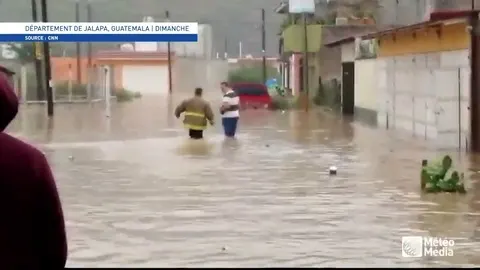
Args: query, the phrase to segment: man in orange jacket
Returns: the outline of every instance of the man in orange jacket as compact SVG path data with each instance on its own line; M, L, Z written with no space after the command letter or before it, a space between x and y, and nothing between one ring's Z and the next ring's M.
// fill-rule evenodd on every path
M212 125L214 125L214 116L210 104L202 97L203 89L201 88L196 88L195 90L194 97L185 100L180 103L175 110L175 115L178 119L183 112L184 116L184 126L189 130L189 134L190 138L195 139L203 139L203 132L207 127L207 121Z

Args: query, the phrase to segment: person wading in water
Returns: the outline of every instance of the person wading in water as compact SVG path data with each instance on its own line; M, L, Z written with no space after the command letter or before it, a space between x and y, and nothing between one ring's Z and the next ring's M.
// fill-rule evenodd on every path
M239 98L235 91L231 89L227 82L222 82L220 86L223 94L222 105L220 109L220 113L222 114L222 124L224 129L224 133L226 137L230 138L234 138L236 133L239 116Z
M184 116L184 126L189 130L189 134L190 138L195 139L203 139L203 132L207 127L207 122L209 122L213 127L214 123L214 116L210 104L202 97L203 89L201 88L196 88L194 93L194 97L187 99L183 101L176 107L175 111L175 115L178 119L183 112Z

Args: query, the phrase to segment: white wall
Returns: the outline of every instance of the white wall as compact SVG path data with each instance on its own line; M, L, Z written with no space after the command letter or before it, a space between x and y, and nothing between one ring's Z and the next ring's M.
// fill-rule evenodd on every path
M355 61L355 107L358 107L372 110L377 111L377 99L378 95L377 90L377 63L376 59L364 59Z
M296 95L299 91L298 87L297 86L297 79L299 75L297 70L296 69L297 64L296 66L298 56L296 54L292 54L289 59L290 65L289 64L290 70L290 74L289 72L290 79L289 77L290 86L293 95Z
M341 61L344 62L353 62L355 59L355 44L354 42L350 42L341 45Z
M411 55L378 59L377 63L378 111L378 124L381 126L409 132L418 137L433 141L441 148L460 148L464 149L468 147L469 129L469 113L468 109L469 97L469 71L468 50Z

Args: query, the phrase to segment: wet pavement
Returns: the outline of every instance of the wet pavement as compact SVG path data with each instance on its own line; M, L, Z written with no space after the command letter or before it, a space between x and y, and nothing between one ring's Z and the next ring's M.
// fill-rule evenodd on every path
M274 266L318 267L365 266L480 266L479 197L478 184L472 181L468 195L422 195L419 191L419 167L421 159L435 156L435 152L422 141L362 125L320 110L308 112L283 112L253 111L242 113L238 140L224 140L219 123L207 132L205 142L189 142L179 120L172 116L172 107L179 99L145 97L134 102L114 105L111 119L105 118L102 104L86 105L58 105L54 120L45 120L43 108L35 105L24 107L9 131L41 147L53 166L64 205L69 237L69 266L178 266L223 266L227 267ZM455 237L454 257L436 258L401 258L401 236L421 236ZM456 155L454 160L466 168L468 178L477 179L474 158ZM328 168L333 165L338 167L338 175L329 177Z

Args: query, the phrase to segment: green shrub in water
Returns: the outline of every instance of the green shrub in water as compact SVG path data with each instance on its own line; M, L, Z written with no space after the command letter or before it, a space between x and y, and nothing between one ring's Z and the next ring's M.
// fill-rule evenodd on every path
M127 89L122 88L120 89L115 90L117 101L122 102L126 101L130 101L136 98L140 98L142 96L140 92L135 92L127 90Z
M286 97L278 95L272 95L272 102L271 109L274 110L285 110L290 109L290 101Z
M448 192L467 193L464 184L464 175L459 173L452 168L453 162L450 156L446 155L440 160L429 163L429 162L425 160L422 162L421 181L421 189L429 193Z
M271 96L272 100L272 105L269 109L276 110L282 110L295 109L299 107L299 98L296 96L285 96L276 94Z

